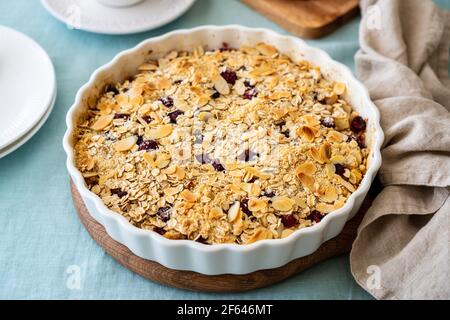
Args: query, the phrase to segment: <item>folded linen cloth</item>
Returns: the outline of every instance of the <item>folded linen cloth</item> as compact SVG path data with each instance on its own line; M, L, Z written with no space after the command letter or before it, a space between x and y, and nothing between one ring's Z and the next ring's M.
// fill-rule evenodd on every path
M377 299L450 299L450 257L449 253L450 239L450 84L448 76L448 65L450 34L450 12L439 8L430 0L361 0L362 18L360 28L360 49L355 56L357 75L369 90L372 99L380 110L385 139L382 151L383 162L379 175L384 188L366 214L360 226L350 256L351 270L357 282Z

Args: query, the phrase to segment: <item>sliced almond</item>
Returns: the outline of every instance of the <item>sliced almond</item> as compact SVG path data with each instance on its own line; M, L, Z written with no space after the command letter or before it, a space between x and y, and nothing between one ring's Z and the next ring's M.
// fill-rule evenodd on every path
M196 200L196 196L190 191L186 189L180 193L180 197L185 200L189 202L195 202Z
M245 85L243 80L237 80L234 86L234 90L235 89L238 95L243 95L247 89Z
M175 174L176 170L177 170L177 166L175 165L173 165L164 170L164 174L165 173L169 175L171 175Z
M175 98L173 101L175 107L180 110L184 112L188 111L189 110L189 106L185 99L179 98Z
M266 199L251 198L248 202L248 207L250 211L263 211L267 208L268 202L268 200Z
M335 208L333 205L324 203L321 202L316 205L316 209L321 212L324 213L329 213L336 209Z
M237 221L240 217L240 211L241 211L240 207L240 203L241 202L237 201L231 205L228 211L228 219L230 223L233 223Z
M322 164L323 162L321 155L320 157L320 153L319 151L316 147L312 147L309 151L309 153L313 159Z
M291 229L284 229L281 234L281 238L285 238L292 234L295 231Z
M251 193L252 183L246 183L244 182L240 184L240 188L247 193Z
M268 65L263 65L253 70L250 74L253 76L259 77L260 76L267 76L273 74L276 70L270 66Z
M205 111L203 111L198 114L198 118L199 120L204 122L208 122L209 119L213 117L213 114L209 112Z
M179 188L177 187L168 187L170 188L165 188L163 191L166 196L171 196L177 194L179 192Z
M339 183L351 192L353 193L356 189L355 188L352 184L345 180L340 176L339 175L335 175L336 178L338 179Z
M171 81L169 79L165 78L161 79L156 84L158 88L159 89L163 89L161 90L168 89L171 85Z
M137 69L140 71L153 71L157 69L158 68L155 64L147 63L142 65Z
M141 115L145 115L149 113L151 110L151 105L149 104L144 104L143 106L139 108L139 112Z
M89 158L86 162L86 170L90 171L91 170L94 168L95 164L95 159L91 158Z
M255 176L261 179L265 180L270 178L270 175L265 174L261 172L257 169L253 167L247 167L244 169L249 175L254 176Z
M296 174L297 176L301 174L312 175L316 172L317 168L316 167L313 163L309 162L305 162L297 167L296 170Z
M93 130L100 131L102 130L111 124L114 117L114 115L104 115L97 119L93 125L91 127Z
M166 167L170 164L171 158L170 154L162 152L157 154L154 164L157 168L162 169Z
M327 141L332 142L342 142L343 138L343 134L333 130L329 132L327 136Z
M321 200L325 202L332 203L336 200L338 196L337 191L335 187L331 185L328 185L324 187L321 190L323 194L320 197Z
M295 201L285 196L278 196L280 197L276 197L272 198L272 207L277 210L280 211L290 211L293 207L295 203Z
M345 130L349 128L349 121L348 117L344 116L345 117L336 117L335 120L335 125L337 130Z
M261 188L259 184L256 184L252 183L251 189L249 195L250 196L256 196L260 195L261 191Z
M148 164L152 167L155 167L154 161L155 159L154 155L147 152L143 154L143 158L147 163Z
M335 164L338 163L340 164L345 163L345 159L346 160L344 156L340 155L335 155L330 159L331 163Z
M326 143L322 144L319 150L319 155L323 163L328 163L330 162L331 152L331 146L329 143Z
M210 99L209 97L210 96L202 95L198 97L197 101L197 105L200 107L204 106L208 103Z
M137 136L130 136L130 137L123 139L115 143L114 146L115 150L121 152L130 150L136 143L137 141Z
M209 219L217 219L222 217L224 213L223 212L222 208L216 206L216 207L211 208L208 214Z
M177 168L174 175L175 175L178 180L183 180L185 178L186 174L185 170L183 168L179 167L177 167Z
M275 120L278 120L285 116L288 112L289 111L285 108L281 108L282 107L278 108L274 108L271 110L271 114L273 114Z
M319 125L320 123L314 116L310 115L305 115L302 117L304 121L305 121L307 125L311 127L315 127Z
M276 92L271 94L269 97L269 99L274 100L278 100L284 98L291 98L291 93L287 91L279 91L281 92Z
M163 138L170 135L172 132L172 126L169 124L165 124L167 125L162 125L156 128L150 129L148 133L148 138L151 139L158 139Z
M278 53L277 49L273 46L269 45L265 43L260 43L256 45L256 48L261 54L269 56L273 56L273 55Z
M300 173L298 176L298 178L304 187L305 187L311 191L315 190L314 189L314 182L315 182L314 178L308 175L307 175Z
M339 82L338 82L334 85L333 90L333 92L337 95L341 95L346 91L346 87L345 83Z
M310 142L314 141L314 139L318 131L316 128L308 126L300 126L296 131L297 135L307 141Z
M257 241L267 239L271 239L273 238L273 234L268 230L265 228L261 227L255 230L255 231L252 235L247 242L248 244L253 243Z
M214 80L214 87L220 94L227 95L230 93L230 88L228 84L224 78L221 76L219 75L218 74Z

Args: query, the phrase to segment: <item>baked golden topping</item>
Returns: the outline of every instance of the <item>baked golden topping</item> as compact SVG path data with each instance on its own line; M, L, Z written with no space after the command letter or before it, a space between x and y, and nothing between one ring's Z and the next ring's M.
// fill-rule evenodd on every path
M344 83L337 83L325 78L318 67L306 61L293 62L271 45L260 43L254 47L228 48L206 51L201 47L192 52L172 52L157 61L149 61L138 69L138 74L122 83L108 86L103 94L90 108L83 122L77 126L75 151L77 165L91 191L97 194L109 208L122 215L137 227L155 231L170 239L188 239L206 243L252 243L258 240L284 238L296 230L319 222L324 215L343 206L350 194L356 190L366 171L368 152L364 140L366 121L354 112L345 98L348 89Z

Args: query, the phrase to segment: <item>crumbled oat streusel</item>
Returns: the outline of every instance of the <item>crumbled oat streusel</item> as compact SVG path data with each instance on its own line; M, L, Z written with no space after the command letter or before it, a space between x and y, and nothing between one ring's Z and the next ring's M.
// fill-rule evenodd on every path
M77 130L76 161L91 191L97 194L109 208L121 214L137 227L152 230L170 239L190 239L205 243L230 243L247 244L260 240L286 237L297 229L319 222L324 215L342 206L351 193L357 188L366 170L368 151L364 142L365 120L358 116L344 99L346 85L323 78L319 68L305 61L294 62L270 45L260 43L255 47L243 46L238 50L228 48L205 52L202 47L192 52L172 52L157 61L150 61L139 68L139 74L121 84L108 86Z

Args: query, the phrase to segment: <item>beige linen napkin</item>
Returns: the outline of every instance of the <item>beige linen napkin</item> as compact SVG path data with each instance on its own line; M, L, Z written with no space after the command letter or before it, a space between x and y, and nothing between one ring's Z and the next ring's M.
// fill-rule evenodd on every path
M448 79L448 65L450 34L450 13L439 8L430 0L361 0L361 10L363 16L360 27L360 50L356 55L357 74L369 90L372 99L380 110L385 139L382 152L383 162L379 175L384 188L364 217L350 255L352 273L359 284L378 299L450 299L449 239L450 225L450 112L450 83Z

